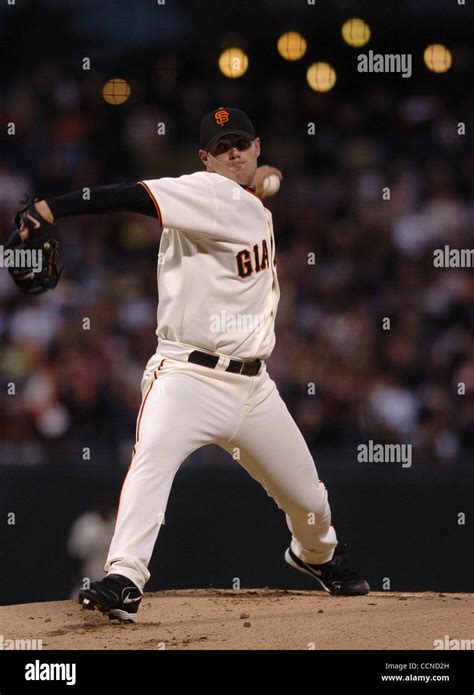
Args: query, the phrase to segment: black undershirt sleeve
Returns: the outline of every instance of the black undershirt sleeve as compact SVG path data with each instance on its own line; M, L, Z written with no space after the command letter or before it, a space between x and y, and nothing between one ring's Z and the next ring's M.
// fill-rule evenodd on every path
M156 206L144 186L138 183L125 183L105 186L90 187L90 196L84 200L84 189L60 196L45 199L55 219L73 215L102 213L118 211L139 213L158 219Z

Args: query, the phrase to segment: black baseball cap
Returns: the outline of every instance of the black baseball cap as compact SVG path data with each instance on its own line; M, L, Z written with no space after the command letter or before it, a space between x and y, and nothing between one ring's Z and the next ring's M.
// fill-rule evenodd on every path
M252 122L244 112L238 108L226 107L221 106L205 115L201 120L200 137L201 148L208 152L217 140L224 135L229 134L239 134L254 140L256 136Z

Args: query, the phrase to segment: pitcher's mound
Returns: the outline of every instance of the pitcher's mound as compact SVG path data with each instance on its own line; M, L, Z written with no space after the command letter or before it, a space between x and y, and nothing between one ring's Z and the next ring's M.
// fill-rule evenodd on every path
M101 613L86 611L73 601L64 601L4 606L0 608L0 620L4 649L13 647L11 640L41 640L43 649L275 649L315 650L336 649L424 649L433 650L437 640L468 640L473 636L474 594L406 593L375 592L363 597L333 597L319 591L293 591L264 589L246 590L228 590L204 589L145 593L136 624L118 624L107 619Z

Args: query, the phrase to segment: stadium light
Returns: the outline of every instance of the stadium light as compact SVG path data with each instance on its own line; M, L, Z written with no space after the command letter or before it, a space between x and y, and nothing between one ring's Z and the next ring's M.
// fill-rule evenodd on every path
M326 92L333 88L336 81L336 73L333 67L327 63L323 62L319 62L309 66L306 77L308 84L312 89L318 92Z
M431 44L424 50L424 60L428 69L436 73L443 73L449 70L452 64L452 55L448 48L441 44Z
M371 34L370 28L365 21L359 18L354 18L346 21L343 25L341 30L344 41L349 45L353 47L361 47L369 42Z
M291 31L283 34L278 38L277 47L279 53L285 60L294 61L301 59L307 51L307 43L304 37L298 32Z
M228 48L222 52L219 58L219 67L222 74L229 78L239 78L247 71L249 62L248 57L244 52L244 51L239 48L233 47L235 48Z
M126 80L119 78L108 80L104 85L102 91L103 99L108 103L114 105L120 105L127 101L131 93L131 89L129 84Z

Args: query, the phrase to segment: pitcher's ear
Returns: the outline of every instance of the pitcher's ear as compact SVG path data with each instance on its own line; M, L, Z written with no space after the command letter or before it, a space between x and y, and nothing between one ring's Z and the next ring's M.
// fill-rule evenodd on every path
M207 165L209 162L207 152L204 150L200 149L198 152L198 155L202 163L207 167Z

